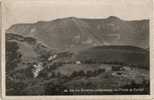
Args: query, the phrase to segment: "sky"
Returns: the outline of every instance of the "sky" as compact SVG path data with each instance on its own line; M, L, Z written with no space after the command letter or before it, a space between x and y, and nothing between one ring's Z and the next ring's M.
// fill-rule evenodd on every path
M11 25L19 23L33 23L41 20L44 21L48 21L53 20L57 18L70 17L91 18L105 18L109 16L116 16L120 18L125 20L148 19L151 17L152 13L152 0L63 0L63 3L62 0L21 0L6 0L3 4L3 12L5 16L4 19L4 23L6 28L9 28Z

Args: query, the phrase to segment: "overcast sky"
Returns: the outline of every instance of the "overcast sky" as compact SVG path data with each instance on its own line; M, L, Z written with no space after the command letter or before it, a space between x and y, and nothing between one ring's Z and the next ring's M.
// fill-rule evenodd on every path
M4 2L5 18L6 18L5 21L6 22L5 27L7 28L14 24L19 23L31 23L36 22L40 20L52 20L58 18L74 16L74 17L91 18L105 18L109 16L116 16L126 20L145 19L149 19L150 16L152 11L152 0L83 0L55 0L57 1L51 0L25 0L18 0L18 2L14 0L6 0L5 4Z

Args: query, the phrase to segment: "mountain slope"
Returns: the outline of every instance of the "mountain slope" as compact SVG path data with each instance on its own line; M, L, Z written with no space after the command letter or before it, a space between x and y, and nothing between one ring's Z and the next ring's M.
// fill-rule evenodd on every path
M131 64L141 66L148 68L149 66L149 52L146 50L141 48L130 46L98 46L96 47L88 48L88 49L81 51L77 54L76 59L80 60L81 61L86 62L84 61L91 63L105 63L122 64Z
M71 17L53 20L54 21L41 21L36 23L30 24L18 24L14 25L7 30L6 33L8 33L21 34L19 35L34 37L40 40L46 44L51 48L66 49L82 47L88 46L109 45L130 45L139 47L144 48L149 48L149 20L129 21L125 21L113 16L112 16L105 19L87 19Z

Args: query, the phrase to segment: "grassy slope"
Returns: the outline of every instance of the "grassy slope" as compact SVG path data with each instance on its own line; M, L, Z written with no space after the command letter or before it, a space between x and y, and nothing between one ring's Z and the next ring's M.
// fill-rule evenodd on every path
M143 66L150 67L148 66L149 64L149 52L146 50L140 48L129 46L101 46L99 47L95 47L87 49L82 51L77 55L77 59L82 61L83 59L83 61L87 59L92 59L98 62L109 62L113 63L120 62L126 64L142 65Z

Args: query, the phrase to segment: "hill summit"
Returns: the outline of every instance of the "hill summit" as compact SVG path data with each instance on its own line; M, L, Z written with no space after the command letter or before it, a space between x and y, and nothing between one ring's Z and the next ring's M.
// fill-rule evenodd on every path
M31 23L27 24L25 23L20 24L16 24L10 27L6 32L6 33L10 33L17 34L30 37L34 37L46 44L51 48L64 49L88 47L88 46L111 45L130 45L143 48L149 48L149 20L142 20L126 21L114 16L111 16L105 19L92 19L72 17L60 18L55 20L49 21L40 21L36 23Z

